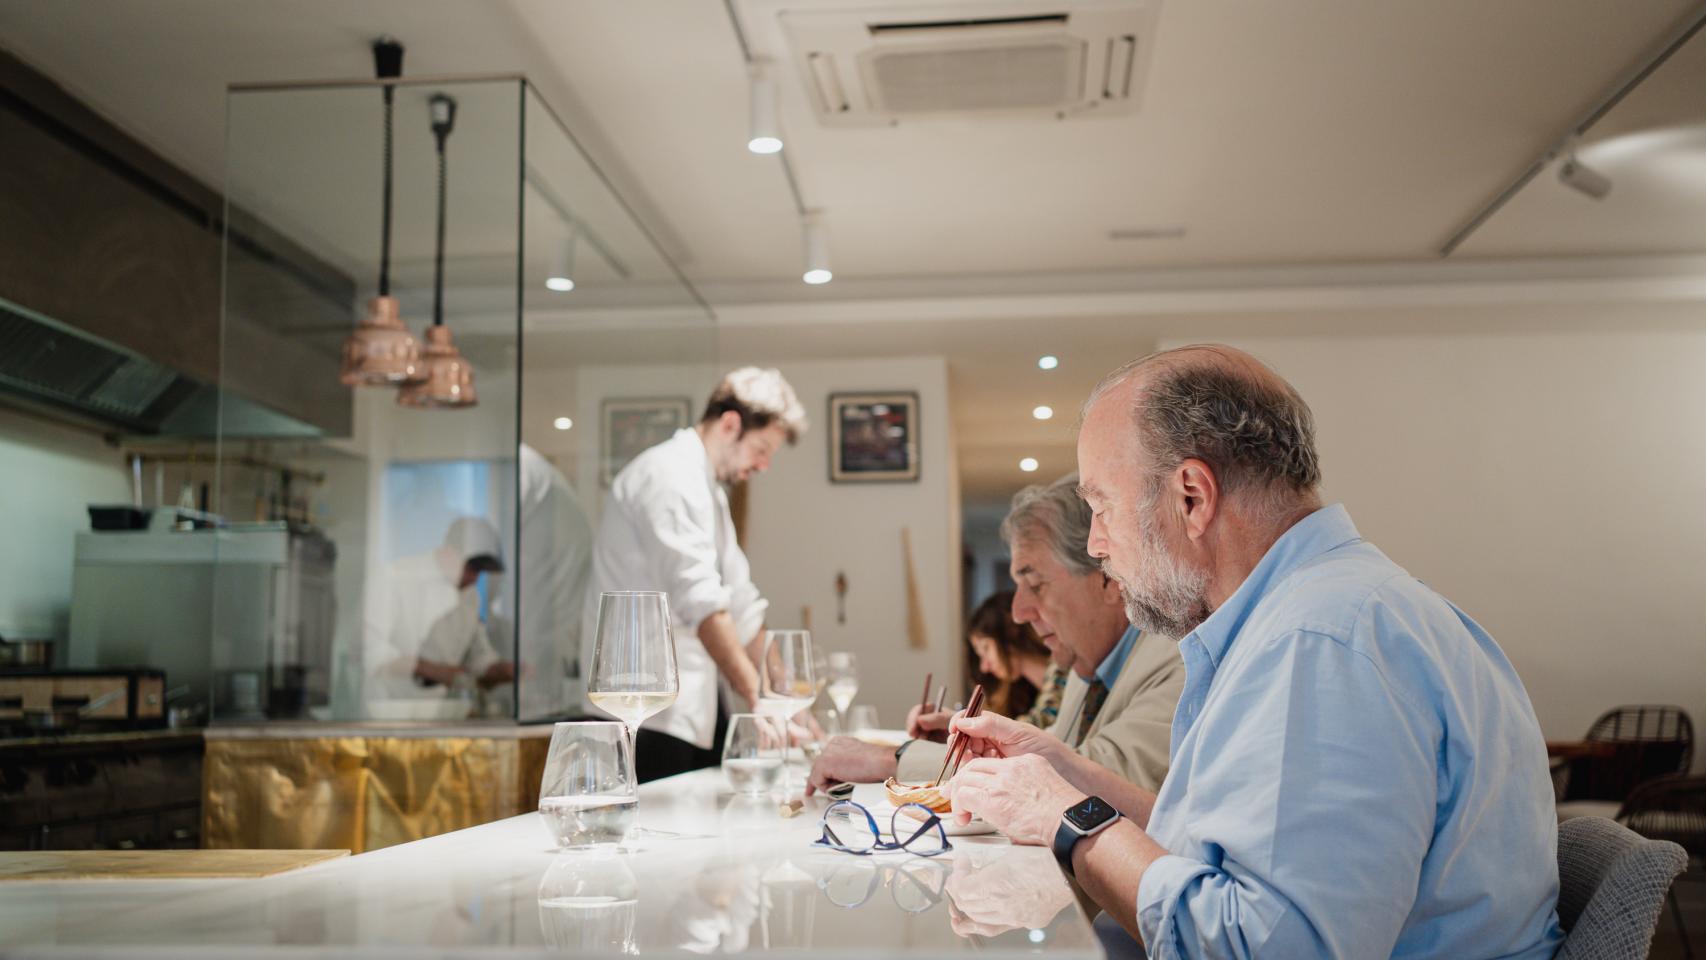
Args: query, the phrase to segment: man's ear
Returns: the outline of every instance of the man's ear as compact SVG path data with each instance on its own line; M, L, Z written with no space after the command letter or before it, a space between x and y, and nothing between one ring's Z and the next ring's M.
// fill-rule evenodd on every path
M720 416L718 422L718 430L730 439L738 439L741 431L741 418L738 412L731 410L726 410Z
M1191 458L1182 462L1173 474L1173 490L1186 536L1192 540L1202 540L1218 511L1219 493L1218 481L1209 465L1202 460Z

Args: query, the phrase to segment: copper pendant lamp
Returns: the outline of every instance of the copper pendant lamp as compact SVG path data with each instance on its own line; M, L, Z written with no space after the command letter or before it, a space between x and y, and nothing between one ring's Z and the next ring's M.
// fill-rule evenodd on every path
M444 252L446 231L446 142L455 122L456 100L437 92L429 100L433 133L437 144L438 162L437 232L435 254L433 320L426 332L426 342L421 361L420 378L403 386L397 397L398 404L406 407L443 409L473 407L477 401L473 383L473 371L454 344L449 328L444 324L443 305Z
M340 380L346 386L395 386L419 378L419 345L401 320L399 303L390 293L389 267L392 213L392 142L394 85L386 83L383 87L384 109L384 148L381 257L378 295L369 302L367 316L343 344ZM382 80L400 76L403 56L403 47L388 37L373 42L376 75Z

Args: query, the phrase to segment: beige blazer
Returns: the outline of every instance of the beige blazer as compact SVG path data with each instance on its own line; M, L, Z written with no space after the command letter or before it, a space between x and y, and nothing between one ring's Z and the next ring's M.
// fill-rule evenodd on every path
M1185 669L1175 640L1146 632L1140 636L1077 752L1150 792L1158 791L1168 769L1171 722L1184 685ZM920 740L909 743L899 756L896 777L906 783L923 783L937 776L946 757L946 745ZM1050 733L1064 739L1077 716L1076 707L1070 717L1064 710Z

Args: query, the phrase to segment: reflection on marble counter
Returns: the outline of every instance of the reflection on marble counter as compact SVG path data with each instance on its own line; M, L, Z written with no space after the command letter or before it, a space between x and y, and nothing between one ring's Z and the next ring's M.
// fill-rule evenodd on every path
M1013 846L999 836L956 837L953 852L932 860L899 853L862 857L814 847L821 800L790 820L778 817L775 800L732 796L719 770L708 770L642 786L638 825L678 836L647 836L616 852L558 853L537 814L529 814L263 880L17 883L0 890L0 954L105 953L129 955L139 946L171 947L176 952L229 953L232 946L314 948L345 956L355 948L432 948L440 956L559 951L610 955L679 951L702 953L759 951L802 956L896 954L927 956L967 952L1099 958L1102 951L1047 850ZM876 804L881 788L861 788L855 799Z

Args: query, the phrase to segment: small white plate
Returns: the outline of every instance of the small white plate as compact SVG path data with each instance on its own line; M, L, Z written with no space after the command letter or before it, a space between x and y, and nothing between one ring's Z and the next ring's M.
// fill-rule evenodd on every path
M996 829L987 821L975 817L968 823L961 826L951 814L940 818L947 836L970 836L997 833ZM892 817L894 808L885 804L880 812L873 807L872 814L877 817L880 823L889 823L884 818ZM917 820L921 820L916 809L907 809L903 815Z

